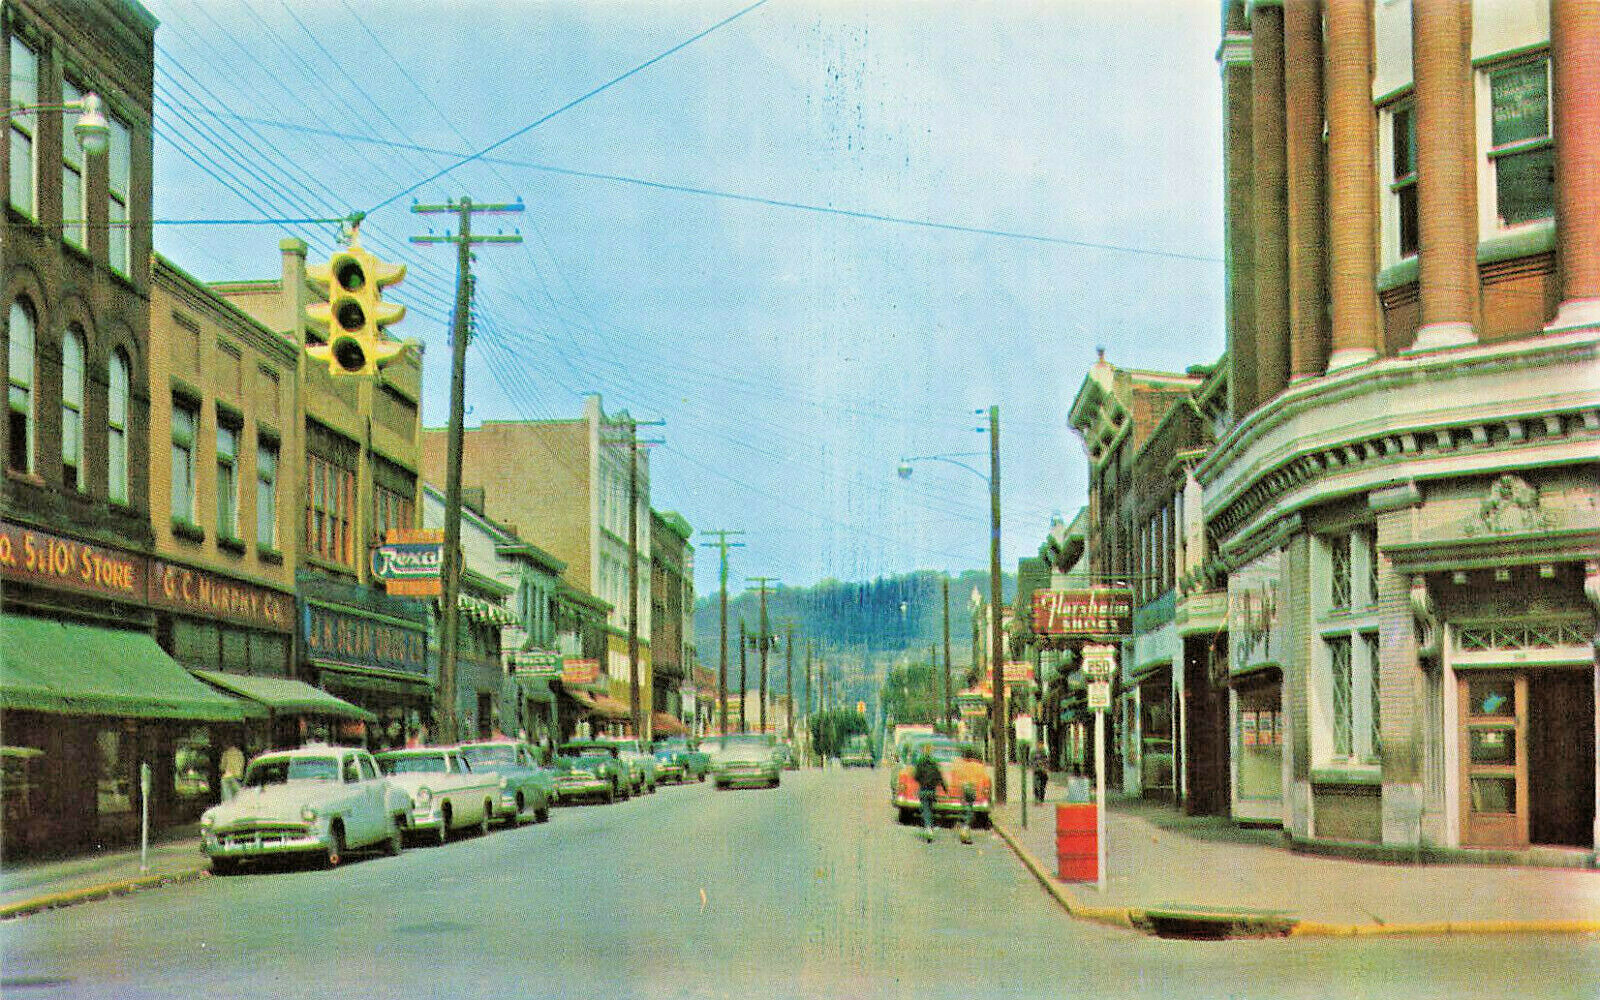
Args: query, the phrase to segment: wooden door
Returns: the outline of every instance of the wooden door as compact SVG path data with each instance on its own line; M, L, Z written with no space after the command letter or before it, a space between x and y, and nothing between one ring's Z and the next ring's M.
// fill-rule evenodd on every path
M1527 675L1521 672L1475 671L1462 674L1459 680L1459 716L1462 846L1521 849L1529 844L1527 720L1528 692Z

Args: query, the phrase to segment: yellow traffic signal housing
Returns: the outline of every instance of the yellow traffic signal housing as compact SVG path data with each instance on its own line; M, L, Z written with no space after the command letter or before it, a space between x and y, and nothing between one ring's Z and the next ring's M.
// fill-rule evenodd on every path
M327 300L307 306L306 315L310 322L327 330L326 343L310 346L306 352L314 359L326 362L333 376L371 376L405 349L405 344L384 337L384 327L401 319L407 311L403 305L382 301L382 289L405 278L405 266L381 261L363 248L356 234L348 247L336 251L326 264L307 268L308 280Z

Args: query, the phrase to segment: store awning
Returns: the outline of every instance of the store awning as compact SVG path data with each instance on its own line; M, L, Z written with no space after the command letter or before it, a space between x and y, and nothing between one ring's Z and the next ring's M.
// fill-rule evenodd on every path
M658 711L651 714L652 732L657 736L680 736L687 735L689 731L686 725L680 720L667 713Z
M428 677L417 675L405 675L368 669L316 659L312 659L310 664L319 671L321 684L355 690L368 691L411 697L432 697L433 686Z
M587 703L590 714L617 720L626 719L631 716L631 710L627 704L613 697L602 694L585 694L578 699L581 703Z
M66 714L238 722L245 716L241 703L194 678L146 633L65 623L31 616L0 616L0 708Z
M279 715L312 715L352 719L368 722L377 722L377 715L303 682L291 679L237 674L195 669L194 674L211 685L245 700L245 711L248 715L265 716L268 712Z

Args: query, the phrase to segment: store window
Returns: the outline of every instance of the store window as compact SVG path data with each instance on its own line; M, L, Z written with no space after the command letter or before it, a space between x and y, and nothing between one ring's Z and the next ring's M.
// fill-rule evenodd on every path
M1276 799L1282 795L1282 749L1285 737L1280 690L1276 684L1238 690L1238 743L1240 750L1238 768L1239 794L1243 799Z
M1377 610L1377 548L1370 528L1363 527L1316 537L1312 571L1325 582L1313 587L1317 597L1313 610L1316 630L1321 639L1313 660L1312 741L1314 762L1319 766L1371 766L1381 757L1379 676L1380 670Z
M37 209L36 199L35 136L38 114L13 113L10 118L9 201L14 208L28 217L35 217ZM9 94L12 108L39 105L39 61L37 53L14 35L10 40Z
M111 355L108 367L108 495L111 501L124 504L128 503L128 445L127 434L131 377L129 359L124 351L118 347Z
M7 468L18 472L29 473L34 472L33 457L34 413L35 327L33 312L25 302L19 300L12 303L9 312L8 335L8 435Z
M74 325L64 333L62 344L61 452L63 484L68 490L81 491L84 485L81 479L83 460L83 422L85 339L81 328Z
M1480 122L1480 133L1486 133L1482 166L1488 182L1480 185L1486 218L1490 229L1502 229L1554 217L1554 150L1551 133L1549 59L1543 57L1490 67L1479 74L1480 102L1486 105L1487 122Z
M174 398L172 414L171 504L171 517L174 523L197 529L195 486L195 465L196 435L198 424L198 408L192 403L181 398Z
M62 215L62 239L79 250L87 246L87 213L84 152L73 129L63 122L62 135L62 182L61 193ZM62 85L63 104L82 101L83 90L68 79Z

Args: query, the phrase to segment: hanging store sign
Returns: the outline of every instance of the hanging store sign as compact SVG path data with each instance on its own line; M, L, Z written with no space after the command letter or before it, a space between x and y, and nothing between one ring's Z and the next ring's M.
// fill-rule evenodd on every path
M559 651L532 649L519 649L507 652L508 669L511 674L520 677L555 679L563 676L563 659Z
M386 532L385 543L372 549L371 568L374 578L383 581L387 592L392 596L438 597L442 592L443 531L435 529L403 529Z
M1015 684L1032 684L1034 677L1034 672L1032 664L1022 661L1005 662L1002 667L1003 673L1003 682L1008 686Z
M0 522L0 577L101 596L138 601L145 599L148 563L145 557L83 542L46 532Z
M1283 561L1280 549L1272 549L1255 560L1233 571L1229 576L1227 625L1231 648L1229 670L1235 674L1266 666L1279 664L1286 648L1287 637L1280 611L1280 593Z
M564 659L562 663L561 681L565 684L574 684L578 685L593 684L598 681L600 673L599 661L591 659Z
M1123 636L1132 634L1134 601L1131 590L1124 588L1090 588L1073 590L1057 589L1035 591L1033 595L1033 631L1040 636Z

